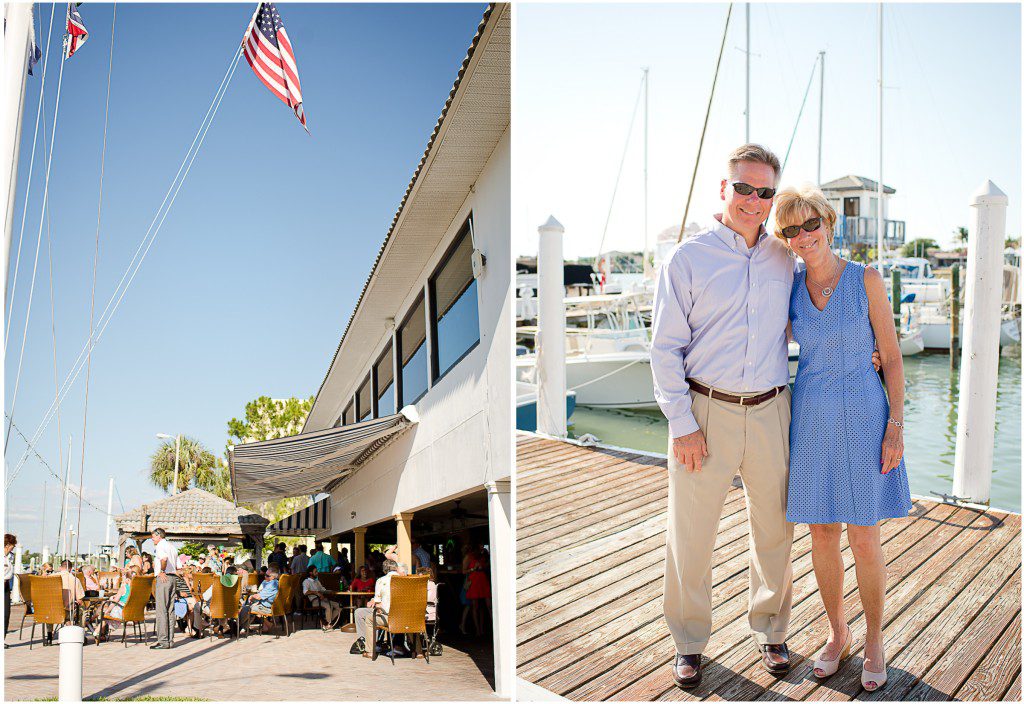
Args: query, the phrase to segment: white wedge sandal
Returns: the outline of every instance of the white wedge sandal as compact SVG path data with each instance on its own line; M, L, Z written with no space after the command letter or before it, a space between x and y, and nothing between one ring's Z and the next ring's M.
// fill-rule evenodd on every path
M871 692L875 691L883 687L887 681L887 667L883 657L883 670L880 672L869 671L866 667L863 667L861 680L862 686L866 691Z
M820 657L824 652L824 647L819 653L814 662L812 671L815 676L819 678L825 678L835 674L843 660L849 656L852 642L852 634L847 624L845 644L836 658L830 660L826 660ZM819 670L823 673L819 675Z

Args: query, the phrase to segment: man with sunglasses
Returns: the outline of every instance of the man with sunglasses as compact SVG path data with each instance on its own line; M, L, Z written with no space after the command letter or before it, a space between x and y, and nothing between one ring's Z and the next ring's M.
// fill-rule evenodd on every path
M763 223L768 219L781 169L778 158L762 145L745 144L731 153L719 190L724 207L710 227L678 245L660 269L655 297L651 359L656 398L670 425L668 525L664 612L677 649L671 672L679 687L695 687L701 682L702 654L710 639L712 623L712 558L724 501L737 470L743 479L750 529L748 623L760 653L762 667L776 675L789 670L789 653L785 643L792 602L791 548L794 525L786 521L790 410L787 333L789 303L795 264L781 240L768 235Z

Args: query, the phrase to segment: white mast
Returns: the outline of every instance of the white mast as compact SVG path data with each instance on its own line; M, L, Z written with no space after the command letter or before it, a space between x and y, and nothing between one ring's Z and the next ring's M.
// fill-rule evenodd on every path
M63 511L62 512L59 526L60 530L60 538L62 542L61 553L65 559L68 557L68 541L66 525L68 518L69 486L69 480L71 465L72 437L73 436L69 435L69 448L64 483Z
M825 84L824 75L825 77L825 51L821 50L819 53L821 72L820 79L819 102L819 124L818 147L817 182L820 188L822 181L821 171L822 153L823 117L824 92Z
M746 75L745 98L745 143L750 143L750 4L748 1L745 5L746 50Z
M879 105L878 118L879 140L879 166L877 192L876 224L877 234L877 253L879 273L883 273L884 222L883 215L883 200L884 196L883 173L883 4L879 2L878 9L878 95Z
M20 147L20 139L25 92L25 87L32 30L32 4L8 2L5 6L5 30L2 109L3 115L1 158L4 162L0 169L0 188L6 195L6 207L3 248L3 271L0 278L6 298L7 283L17 181L17 169Z
M105 531L104 545L110 545L110 531L112 520L112 504L114 488L114 479L112 475L109 478L107 515Z
M651 268L649 262L650 254L648 216L648 106L649 84L649 67L644 67L643 71L644 91L644 121L643 154L643 187L644 199L643 222L644 239L643 262L642 270L646 279Z

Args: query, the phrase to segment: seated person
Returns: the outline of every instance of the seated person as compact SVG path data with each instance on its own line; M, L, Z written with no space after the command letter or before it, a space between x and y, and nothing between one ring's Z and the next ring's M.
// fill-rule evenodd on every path
M302 582L302 591L314 607L323 608L325 613L325 632L336 627L342 610L341 606L333 600L336 595L328 594L318 577L319 573L315 566L309 566L308 577Z
M102 608L102 612L104 616L110 616L114 618L121 618L123 614L123 609L130 595L130 587L132 578L138 574L138 569L135 567L129 567L126 571L117 592L104 602ZM107 638L108 624L106 620L102 619L99 625L99 632L95 634L97 641Z
M67 612L67 617L70 621L71 615L71 611L74 605L80 605L85 595L82 583L72 571L72 566L70 560L65 560L60 563L60 570L59 574L61 578L64 605Z
M204 626L202 620L203 616L212 619L210 605L213 594L213 584L201 594L202 601L193 608L192 613L192 628L199 636L192 637L200 637ZM219 580L225 587L230 588L234 587L238 579L237 569L233 565L229 565L224 574L220 576ZM221 638L225 637L225 632L224 623L217 627L214 632Z
M279 580L280 572L276 566L271 566L266 569L266 576L260 587L258 592L248 597L246 601L242 606L239 615L239 621L240 629L248 631L251 614L266 616L271 615L273 604L279 593Z
M383 570L387 573L376 581L373 599L367 603L366 607L356 609L354 617L357 628L362 625L363 630L362 634L353 645L351 653L362 653L364 657L372 657L373 635L374 612L377 612L377 619L379 623L387 624L387 616L390 606L390 580L395 575L403 575L407 573L407 569L389 556L384 562Z
M41 564L39 575L42 576L49 576L53 574L53 569L52 565L48 562Z
M351 591L360 592L370 592L374 590L375 580L369 568L364 564L359 568L358 575L351 583L350 587ZM354 600L361 605L364 605L368 597L354 597Z
M85 583L85 589L88 591L94 591L98 592L102 588L99 581L96 569L93 565L88 564L83 566L82 570Z
M437 619L437 564L432 564L428 571L429 575L427 591L426 621L429 623L436 623Z

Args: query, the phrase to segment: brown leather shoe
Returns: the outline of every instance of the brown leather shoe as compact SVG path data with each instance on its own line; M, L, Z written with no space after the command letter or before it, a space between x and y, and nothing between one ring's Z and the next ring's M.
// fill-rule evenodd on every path
M677 685L682 688L693 688L700 684L702 676L702 657L700 654L690 655L682 655L677 653L674 660L672 668L673 679Z
M761 664L764 669L773 674L784 674L788 672L790 668L790 656L787 645L784 642L780 644L767 644L759 646L762 655L761 660Z

